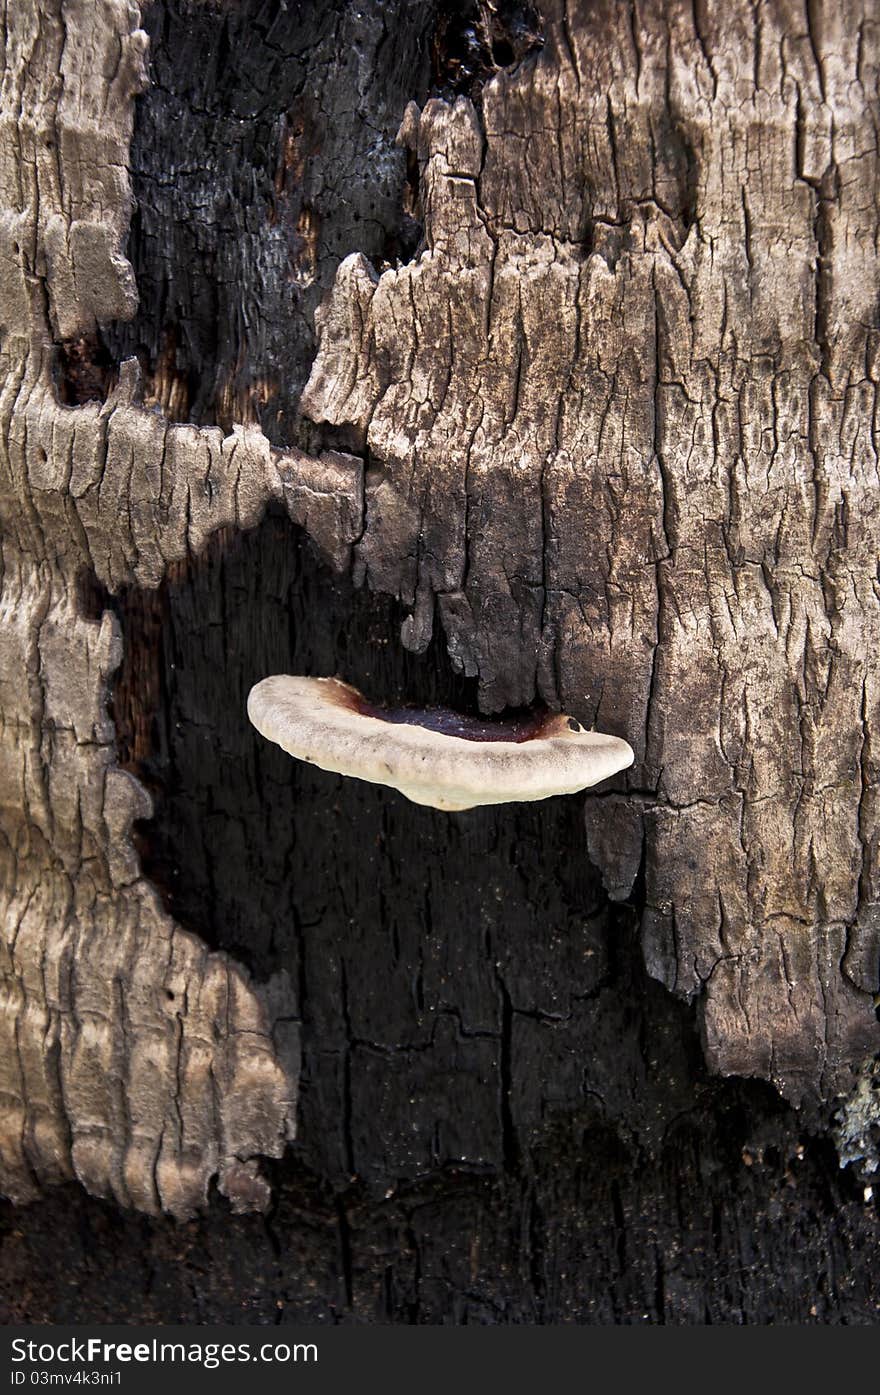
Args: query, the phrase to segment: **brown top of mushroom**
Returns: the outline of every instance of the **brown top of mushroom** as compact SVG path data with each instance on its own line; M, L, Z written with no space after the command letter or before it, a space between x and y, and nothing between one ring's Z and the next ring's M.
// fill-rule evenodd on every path
M256 683L248 698L248 716L259 732L293 756L327 770L395 788L415 803L450 811L500 803L537 800L587 788L632 765L632 748L620 738L583 729L574 719L558 714L503 721L467 717L443 709L383 708L371 705L356 689L336 679L279 675Z

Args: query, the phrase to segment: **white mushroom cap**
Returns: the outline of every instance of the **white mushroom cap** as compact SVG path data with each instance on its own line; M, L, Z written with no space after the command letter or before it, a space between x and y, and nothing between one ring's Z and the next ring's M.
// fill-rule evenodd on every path
M442 710L386 709L371 706L356 689L336 679L280 675L268 678L253 686L248 699L248 717L259 732L292 755L322 769L394 788L416 803L449 811L516 801L532 801L587 788L632 765L634 757L630 746L620 738L585 730L572 718L552 713L525 723L496 723L463 717Z

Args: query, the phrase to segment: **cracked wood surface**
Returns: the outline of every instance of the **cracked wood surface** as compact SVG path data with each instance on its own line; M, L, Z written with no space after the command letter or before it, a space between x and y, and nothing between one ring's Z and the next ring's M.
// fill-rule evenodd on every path
M112 2L6 6L2 112L0 321L4 329L0 415L0 522L2 529L0 696L3 730L0 817L4 938L0 1022L0 1186L17 1201L33 1198L44 1185L76 1176L92 1192L147 1211L187 1216L205 1202L213 1178L237 1211L264 1207L269 1195L255 1158L280 1154L294 1127L298 1041L289 992L282 983L260 990L242 967L172 923L140 869L130 836L132 822L151 811L147 792L117 764L113 726L107 714L108 681L120 661L119 627L108 612L98 624L83 614L77 576L87 568L112 589L126 580L156 586L167 562L201 546L213 527L254 523L270 495L286 495L292 513L344 554L343 533L358 529L359 491L345 484L340 456L311 462L295 454L274 461L262 434L172 427L158 413L135 405L136 375L129 364L109 401L69 409L57 400L46 347L51 337L85 335L98 319L132 312L135 303L132 272L121 251L131 203L126 165L134 96L142 86L145 43L135 6Z
M486 86L480 114L466 99L408 108L400 136L418 157L427 249L415 261L379 276L356 254L341 264L329 303L319 312L320 350L301 404L315 420L358 427L370 452L364 537L355 550L356 574L411 606L402 642L422 650L438 609L452 657L479 682L486 710L542 699L634 744L638 763L614 792L587 802L588 843L614 897L644 882L643 945L649 970L677 993L702 995L705 1051L718 1072L766 1076L793 1099L847 1087L851 1065L877 1048L879 866L875 742L878 713L877 225L877 25L850 10L826 10L817 28L801 5L668 5L544 6L545 46L538 59Z
M202 1202L214 1175L239 1210L267 1202L255 1155L280 1153L292 1131L297 1069L296 1001L287 980L259 988L240 965L173 923L140 873L129 830L149 801L118 763L105 699L120 647L113 618L89 619L76 581L84 568L109 587L158 585L168 564L200 550L215 529L253 526L269 499L281 499L336 565L412 608L402 638L414 650L426 647L437 610L454 662L478 680L487 711L542 698L632 742L640 762L629 780L586 803L589 846L613 896L644 895L643 946L650 971L678 993L702 995L707 1056L716 1070L768 1076L791 1097L846 1088L851 1068L876 1049L877 930L876 669L876 26L832 17L811 31L801 6L691 6L586 7L546 5L544 52L485 86L479 111L464 99L407 109L400 136L418 159L427 252L379 278L359 255L344 261L319 320L320 350L302 405L310 417L359 432L369 457L273 449L261 431L176 425L141 404L133 365L105 402L69 408L57 401L49 347L135 309L133 277L122 252L131 203L127 166L134 97L143 85L144 43L134 5L42 2L6 6L0 183L2 645L4 927L2 1131L4 1189L19 1199L75 1174L96 1194L185 1216Z

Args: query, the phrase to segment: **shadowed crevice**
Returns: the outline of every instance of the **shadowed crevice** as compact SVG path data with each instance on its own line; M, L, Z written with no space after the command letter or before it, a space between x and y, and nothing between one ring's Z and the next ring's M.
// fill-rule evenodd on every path
M355 1165L372 1176L414 1175L457 1159L479 1167L499 1164L497 1122L502 1087L497 1057L504 1013L498 973L513 1004L548 1020L573 1023L571 996L593 997L607 977L606 909L596 873L586 859L581 798L477 810L456 817L412 805L396 793L295 762L253 730L244 712L249 687L272 672L340 676L387 704L443 705L477 721L476 683L455 674L439 640L417 658L398 643L401 608L332 574L289 520L274 512L250 535L218 535L202 556L173 568L159 592L129 591L115 603L123 626L125 658L112 697L121 761L152 790L157 816L137 831L142 864L177 921L241 961L261 980L283 971L296 986L303 1011L306 1058L302 1132L308 1157L335 1176ZM423 1114L412 1136L412 1091L425 1100ZM389 1062L401 1087L385 1099Z
M431 50L434 91L447 98L464 95L478 101L484 84L498 73L513 68L544 45L543 23L538 7L521 0L447 0L440 4Z
M586 1114L616 1137L627 1158L655 1156L681 1120L697 1111L724 1134L732 1099L742 1111L729 1143L773 1120L786 1137L799 1123L766 1086L712 1081L703 1066L694 1009L676 1001L644 973L633 911L608 906L586 854L582 796L448 814L415 806L393 792L295 762L256 733L244 715L248 688L269 673L337 674L387 703L445 704L477 718L475 683L456 675L439 642L418 658L399 645L400 607L333 574L287 518L274 511L251 534L219 534L201 557L177 566L159 592L130 591L115 603L123 626L125 659L112 698L122 761L151 787L157 814L139 832L142 863L176 920L247 965L259 980L286 974L303 1016L303 1055L297 1159L336 1189L356 1184L376 1196L436 1174L520 1175L530 1187L549 1132Z

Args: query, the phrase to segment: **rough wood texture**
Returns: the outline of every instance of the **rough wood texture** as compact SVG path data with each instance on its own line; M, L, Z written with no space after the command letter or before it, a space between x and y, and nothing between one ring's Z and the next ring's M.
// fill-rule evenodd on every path
M107 329L115 360L135 354L143 361L157 401L178 417L212 425L259 421L275 443L288 445L309 433L297 414L298 399L315 354L314 314L343 256L356 249L377 260L415 247L420 229L400 205L405 158L394 140L406 102L427 83L429 35L435 6L427 0L325 0L281 5L269 0L225 4L164 0L145 9L143 21L151 36L151 85L141 98L131 154L137 200L129 247L138 270L139 310L136 320Z
M706 1054L717 1071L767 1077L792 1098L849 1088L852 1066L876 1049L880 874L875 736L878 714L877 291L877 28L867 17L780 4L562 6L544 5L545 47L535 60L484 87L481 113L466 99L408 108L401 137L418 157L427 252L378 278L360 255L346 259L319 319L320 351L301 404L315 420L356 426L370 451L364 536L356 551L356 576L412 606L402 642L424 649L438 608L451 656L479 682L486 710L542 699L633 743L638 764L613 794L587 804L589 843L612 895L625 898L644 877L643 945L649 970L675 992L701 995Z
M606 905L596 872L584 856L583 798L478 812L453 819L372 787L292 764L239 720L248 683L271 666L345 674L373 690L472 709L474 684L452 673L439 634L425 655L412 655L396 642L403 609L331 572L278 509L254 531L213 540L154 592L131 587L115 603L127 646L113 704L121 759L136 765L155 794L157 817L139 832L142 865L177 921L266 981L286 965L302 1003L302 1064L297 1137L269 1172L274 1197L266 1217L235 1216L215 1197L207 1214L183 1225L134 1215L67 1187L28 1208L0 1208L0 1313L7 1319L235 1322L459 1322L876 1323L880 1307L880 1215L852 1168L842 1169L818 1118L787 1106L767 1083L712 1077L703 1063L695 1010L646 976L633 913ZM852 1119L853 1155L877 1146Z
M122 250L132 209L128 159L133 117L133 96L144 86L146 36L138 26L138 6L112 0L50 0L36 4L5 0L0 55L4 76L0 106L0 294L2 323L8 336L27 336L28 326L39 334L49 329L62 340L93 331L97 320L133 314L137 301L134 277Z
M752 1088L710 1082L697 1063L692 1015L639 973L627 916L605 908L582 839L612 895L635 904L647 969L702 1010L704 1047L714 1071L768 1077L794 1101L857 1087L838 1127L842 1155L871 1161L875 1106L865 1059L877 1049L876 556L876 25L795 5L543 5L543 48L490 80L423 106L428 6L153 5L156 78L130 136L145 47L133 6L41 3L8 6L0 275L4 773L0 782L6 915L2 1090L5 1188L19 1199L74 1174L100 1196L188 1216L216 1176L238 1210L268 1203L254 1156L280 1153L292 1131L301 1014L304 1057L297 1168L285 1163L269 1245L342 1273L340 1304L365 1317L442 1318L742 1320L767 1311L771 1239L749 1252L748 1228L780 1214L803 1151L796 1117ZM492 710L542 697L636 745L641 765L613 794L453 827L261 753L242 716L247 681L299 661L373 687L373 696L444 696ZM817 1144L799 1204L827 1208L822 1224L791 1218L786 1242L819 1260L840 1217L839 1268L859 1271L856 1295L833 1273L822 1293L791 1283L778 1316L863 1316L875 1303L862 1203ZM311 574L277 519L242 544L270 500L285 504L343 577ZM235 1241L205 1232L226 1277L191 1315L235 1312ZM155 787L160 817L142 845L145 871L167 897L173 920L140 870L129 830L149 805L128 764ZM640 1221L701 1190L677 1214L680 1235L649 1262ZM131 157L140 210L131 242L143 304L129 327L104 323L135 308L124 248ZM351 251L318 318L320 349L296 415L314 346L311 315L342 254ZM130 639L112 726L105 707L122 625ZM291 1310L325 1317L337 1309L326 1274L319 1298L291 1294ZM707 1252L692 1283L676 1246L689 1226ZM378 277L364 259L413 255L421 218L427 250ZM97 622L87 602L96 582L124 597ZM370 601L359 625L352 579L406 607ZM176 1242L155 1228L155 1266L173 1269ZM255 1241L255 1312L273 1303ZM760 1182L741 1173L765 1147L778 1152ZM193 169L175 167L183 121ZM341 59L357 54L357 101ZM207 34L216 66L192 62Z
M129 365L107 403L70 408L57 402L46 346L51 336L87 335L95 321L134 310L133 276L120 248L131 205L126 167L134 94L142 87L145 37L136 27L137 10L123 3L10 6L6 19L0 184L5 232L0 310L4 330L0 408L0 519L3 541L0 701L4 729L0 813L2 828L3 957L0 1066L0 1153L3 1191L17 1200L30 1199L46 1184L76 1176L93 1192L143 1209L187 1215L205 1201L213 1177L238 1210L267 1203L254 1155L280 1153L293 1131L297 1043L290 992L276 1015L242 968L172 924L140 870L130 835L132 822L151 810L146 792L116 764L113 727L106 712L108 680L120 661L119 631L109 613L97 624L82 614L77 577L85 568L112 587L127 579L155 586L168 560L182 556L221 523L254 521L270 492L288 492L292 507L326 535L345 502L337 488L327 510L322 491L339 460L315 462L299 474L290 457L275 472L265 438L168 426L159 414L131 404L136 375Z

